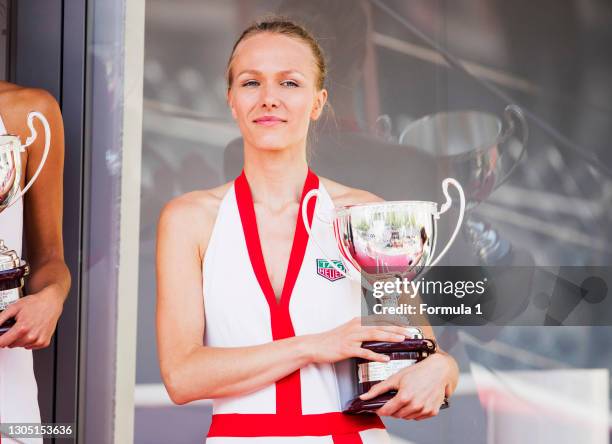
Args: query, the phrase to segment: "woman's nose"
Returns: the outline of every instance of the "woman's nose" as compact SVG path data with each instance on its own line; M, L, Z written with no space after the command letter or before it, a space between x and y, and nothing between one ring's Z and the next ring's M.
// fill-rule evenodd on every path
M279 100L276 92L273 87L264 87L262 93L262 105L269 108L278 107L279 105Z

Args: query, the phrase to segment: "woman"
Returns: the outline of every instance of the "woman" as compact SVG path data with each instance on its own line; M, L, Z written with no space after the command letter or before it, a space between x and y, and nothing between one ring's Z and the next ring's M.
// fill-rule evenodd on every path
M214 399L214 413L208 443L274 442L379 443L389 441L379 417L342 415L333 363L357 356L384 363L385 357L361 348L363 340L402 341L406 330L398 326L364 327L356 316L360 314L359 284L343 279L331 281L317 274L316 259L322 256L307 235L299 217L303 196L317 186L321 191L316 210L326 211L336 206L381 200L375 196L316 176L307 166L306 147L309 124L320 117L328 95L323 87L327 68L318 43L302 27L283 19L271 19L249 27L235 43L228 65L228 104L244 138L244 171L236 180L211 190L191 192L173 200L162 210L158 230L158 299L157 312L158 346L162 376L170 397L177 405L204 398ZM440 352L374 386L364 399L395 388L399 394L376 412L381 415L421 419L436 415L444 397L453 391L459 374L454 359ZM330 229L314 219L312 233L331 250L335 243ZM427 336L432 337L431 328L425 328ZM315 208L309 207L310 219Z
M0 81L0 134L12 134L20 136L23 144L30 133L27 123L27 116L30 111L39 111L47 118L51 132L51 144L46 162L39 176L25 196L0 214L0 236L9 248L21 254L22 232L25 236L31 273L27 283L29 294L8 306L0 315L0 325L13 318L15 323L7 332L0 336L0 423L40 423L36 381L34 375L31 350L47 347L53 335L70 287L70 275L63 256L62 226L62 214L64 142L62 118L58 104L49 93ZM35 118L34 125L38 135L35 141L22 155L21 189L31 179L42 159L45 141L43 125ZM42 443L42 439L24 439L19 442ZM2 444L15 442L10 439L2 438Z

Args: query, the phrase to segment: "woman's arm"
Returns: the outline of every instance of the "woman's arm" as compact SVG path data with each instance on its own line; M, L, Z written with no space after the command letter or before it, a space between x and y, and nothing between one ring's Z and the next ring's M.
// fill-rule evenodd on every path
M11 317L16 318L16 324L0 338L0 347L24 347L32 350L49 346L70 287L70 273L64 261L62 231L63 187L64 140L62 116L58 104L50 94L42 90L22 89L17 94L21 105L14 108L20 119L22 142L30 134L25 124L27 113L33 110L42 112L49 122L51 133L51 141L48 158L40 174L24 198L24 232L31 272L27 287L30 294L10 305L0 316L0 324ZM28 149L25 176L26 183L33 176L42 159L45 142L45 133L42 124L36 118L34 122L37 133L36 141Z
M214 222L215 216L214 211L206 211L205 206L191 195L187 195L170 202L162 212L158 226L157 275L158 290L157 311L158 348L162 377L172 401L180 405L198 399L223 397L249 393L267 386L312 362L333 362L353 356L382 361L386 358L361 348L361 342L367 340L403 340L404 336L397 333L405 332L401 327L362 327L359 318L326 333L300 336L249 347L223 348L208 347L203 345L205 324L202 282L202 260ZM214 207L213 199L209 199L209 207Z

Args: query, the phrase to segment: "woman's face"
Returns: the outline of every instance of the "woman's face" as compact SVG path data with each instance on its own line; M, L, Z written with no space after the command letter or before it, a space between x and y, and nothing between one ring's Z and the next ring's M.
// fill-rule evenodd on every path
M294 146L304 146L310 121L318 119L320 115L327 96L327 90L317 91L316 85L318 74L314 57L308 45L297 39L278 34L260 33L246 39L237 46L232 63L233 82L228 94L228 103L246 143L258 149L278 150Z

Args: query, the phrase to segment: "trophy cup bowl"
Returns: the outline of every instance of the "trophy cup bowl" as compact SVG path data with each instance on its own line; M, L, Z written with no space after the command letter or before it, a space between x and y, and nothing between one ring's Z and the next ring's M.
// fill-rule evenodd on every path
M442 169L450 174L460 182L465 190L467 210L472 210L495 190L507 181L524 156L528 137L528 126L520 108L514 104L505 107L503 123L496 115L477 111L463 111L443 112L421 118L409 124L402 132L399 139L399 144L406 144L436 156ZM498 235L496 231L473 215L469 211L465 226L466 235L472 243L481 262L487 264L499 263L510 251L510 244Z
M368 290L375 281L402 279L413 280L423 273L427 268L436 265L449 249L459 231L465 209L465 198L461 186L455 179L447 178L441 183L446 200L439 210L436 202L420 201L388 201L336 207L330 222L344 268L337 267L313 236L310 236L333 267L341 274L358 281ZM388 355L390 360L384 363L357 359L355 369L358 395L364 394L374 384L383 380L400 370L416 363L437 351L435 341L424 338L422 331L417 327L409 327L405 340L400 343L378 342L363 342L362 347ZM459 193L460 206L457 224L447 244L435 258L437 234L437 221L451 206L452 200L448 192L449 185L453 185ZM394 396L395 392L389 392L365 402L357 396L344 407L344 413L372 413ZM305 196L302 208L302 219L309 236L311 232L306 212L308 201L318 194L318 190L312 190ZM394 294L380 298L383 304L392 306L398 302Z
M39 175L47 159L50 143L50 129L46 118L40 112L30 112L26 120L31 133L23 146L19 137L14 135L0 135L0 213L12 205L27 192ZM29 265L20 258L15 251L6 246L2 238L2 227L0 227L0 311L4 310L12 303L22 297L22 290L24 283L24 279L29 273ZM22 164L21 163L21 153L35 141L37 134L33 124L33 118L37 118L42 122L45 132L45 145L42 159L36 171L26 186L20 190ZM0 334L4 333L14 324L14 320L9 320L0 326Z

